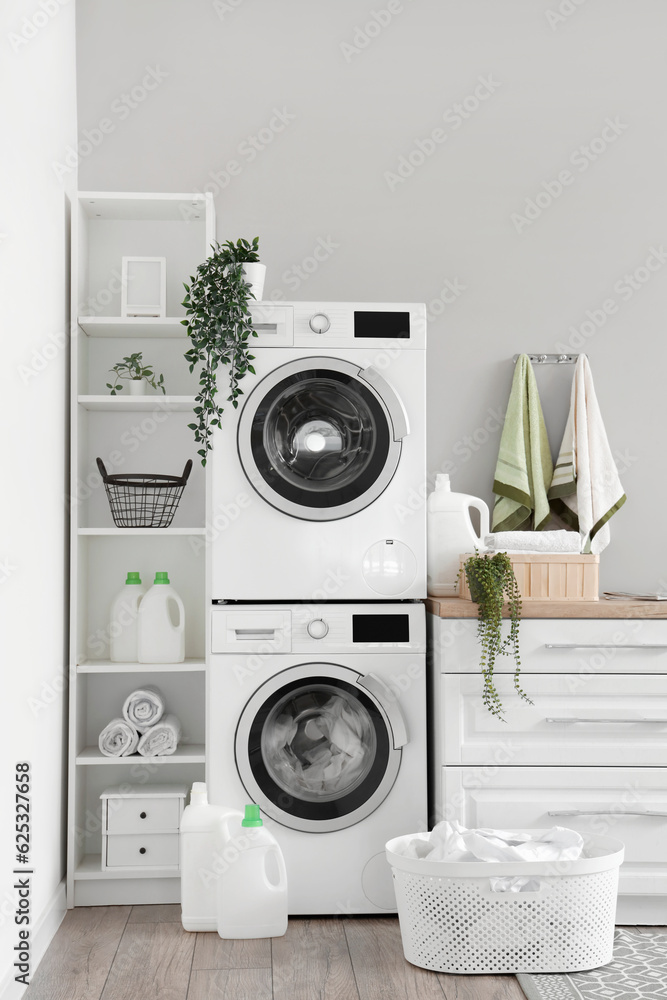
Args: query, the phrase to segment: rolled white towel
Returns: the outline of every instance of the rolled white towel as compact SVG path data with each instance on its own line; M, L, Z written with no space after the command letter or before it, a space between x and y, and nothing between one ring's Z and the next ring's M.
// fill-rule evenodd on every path
M141 733L153 726L161 719L165 711L165 703L162 695L156 687L148 686L134 691L127 697L123 706L123 717Z
M580 553L582 541L579 532L567 530L555 530L553 531L506 531L493 533L486 536L485 543L489 549L496 551L531 552L553 552Z
M140 738L137 749L140 754L148 757L170 755L176 751L181 735L181 725L179 721L173 714L169 714L154 726L147 730Z
M136 728L124 719L117 718L110 721L100 734L98 743L100 751L106 756L113 757L126 756L136 752L139 740L139 734Z

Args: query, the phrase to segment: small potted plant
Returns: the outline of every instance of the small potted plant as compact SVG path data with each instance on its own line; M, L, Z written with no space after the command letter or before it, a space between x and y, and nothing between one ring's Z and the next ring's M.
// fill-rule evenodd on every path
M255 336L248 304L254 296L248 269L257 265L259 240L256 236L251 243L243 239L212 245L213 254L199 265L190 285L185 285L186 295L183 302L187 318L183 321L192 345L185 355L191 372L200 365L199 388L194 409L196 421L188 426L194 431L195 441L202 446L198 451L203 466L212 447L213 427L220 427L223 408L218 402L219 376L223 366L227 366L230 395L226 398L234 408L238 408L238 397L243 394L238 382L249 372L255 374L251 363L255 358L250 352L250 337ZM262 290L255 288L259 297Z
M521 596L508 553L500 552L493 555L480 555L476 552L467 559L461 572L465 571L472 601L478 604L478 627L477 634L481 647L480 666L484 680L483 703L492 714L504 721L503 707L494 682L494 668L498 655L511 655L515 661L514 688L521 698L532 704L520 685L520 672L519 629L521 614ZM508 606L510 629L506 638L502 638L503 606L506 601Z
M123 382L127 380L129 395L145 395L146 386L150 385L153 389L160 390L165 394L164 377L161 373L158 377L152 367L143 362L142 352L138 352L124 358L109 370L114 374L114 383L105 383L112 396L123 390Z

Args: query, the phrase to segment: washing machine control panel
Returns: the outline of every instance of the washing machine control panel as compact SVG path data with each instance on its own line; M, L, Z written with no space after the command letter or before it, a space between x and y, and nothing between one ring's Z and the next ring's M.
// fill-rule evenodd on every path
M328 316L324 313L316 313L309 318L309 326L312 331L317 334L324 334L331 328L331 322Z

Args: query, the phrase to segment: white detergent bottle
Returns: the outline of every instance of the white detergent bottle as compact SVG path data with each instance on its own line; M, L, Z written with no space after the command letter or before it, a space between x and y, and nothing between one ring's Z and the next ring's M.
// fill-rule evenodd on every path
M458 592L457 578L460 566L460 555L479 549L485 549L485 538L489 533L489 509L484 501L476 497L451 491L449 475L439 473L436 477L435 490L428 496L427 539L427 560L428 594L438 597L456 596ZM480 536L476 533L470 515L470 508L478 509L480 516Z
M128 572L125 585L112 602L110 616L110 659L115 662L137 662L138 656L138 610L140 602L146 591L146 587L142 584L139 572Z
M264 828L258 805L246 805L239 835L228 840L222 856L228 861L228 867L218 882L218 934L222 939L270 938L284 935L287 929L288 911L286 870L282 853L274 837Z
M182 924L186 931L217 931L217 884L226 869L227 865L222 856L222 846L220 828L222 823L234 819L238 828L243 817L241 811L209 805L205 782L194 782L191 790L190 803L182 814L180 828L180 865Z
M156 572L154 584L143 597L139 607L138 626L138 661L142 663L169 663L182 662L185 657L185 646L184 629L185 619L183 602L170 583L167 572Z

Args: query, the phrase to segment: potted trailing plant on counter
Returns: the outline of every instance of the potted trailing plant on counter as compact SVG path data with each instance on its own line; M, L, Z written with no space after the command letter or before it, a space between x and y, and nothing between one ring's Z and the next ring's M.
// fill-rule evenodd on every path
M499 655L511 655L515 661L514 688L521 698L533 704L520 686L520 670L519 629L522 607L520 593L509 556L502 551L492 555L480 555L476 552L467 559L461 572L465 571L472 601L478 604L478 625L477 634L481 647L480 666L484 680L483 703L492 714L504 721L503 707L494 682L494 668ZM508 606L510 629L506 639L502 638L503 606L506 601Z
M127 381L130 395L143 395L147 385L166 394L163 375L156 376L152 366L144 363L142 352L138 352L124 358L109 370L115 375L113 383L106 383L111 395L115 395L123 389L122 381Z
M200 364L199 390L194 411L197 422L187 425L194 431L195 441L203 446L198 450L202 465L206 465L207 454L212 448L211 438L215 427L220 428L223 409L217 401L219 368L227 366L230 393L226 400L238 408L238 398L242 393L239 383L248 372L254 374L249 342L251 336L255 336L248 304L254 294L244 268L258 260L258 237L251 242L241 239L211 246L213 254L199 265L190 285L185 284L186 296L183 302L187 318L183 321L192 345L185 355L191 373Z

